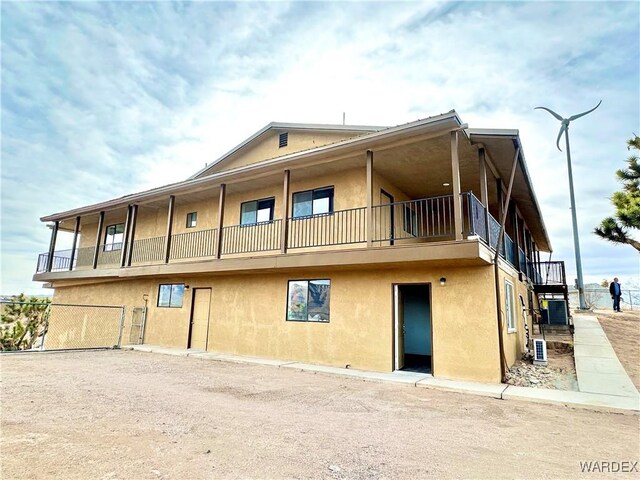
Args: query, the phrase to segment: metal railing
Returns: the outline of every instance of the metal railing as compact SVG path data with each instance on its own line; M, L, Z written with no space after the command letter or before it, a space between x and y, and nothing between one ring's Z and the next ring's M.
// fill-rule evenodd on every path
M164 236L157 237L154 237L136 240L132 243L131 263L135 264L151 262L160 262L163 258L165 241L166 237Z
M100 245L98 248L98 259L97 264L101 266L108 266L119 265L121 259L122 249L123 243L116 243L114 244Z
M200 230L191 232L175 234L171 236L171 240L170 259L198 258L205 257L212 257L216 255L217 229L209 229L207 230ZM164 240L165 237L159 237Z
M243 225L236 225L223 227L222 232L222 254L234 254L267 251L280 249L280 242L281 220L277 219L272 221Z
M564 261L547 261L545 262L540 262L537 264L540 277L536 283L547 285L566 285L566 275Z
M288 225L289 232L288 239L288 248L292 249L299 248L361 243L366 242L366 207L359 207L306 217L288 218Z
M454 237L454 230L453 198L451 195L422 199L396 202L383 205L373 206L374 229L373 234L373 242L392 242L413 239L425 239L429 238L444 239Z
M456 239L453 194L372 206L372 240L376 246L392 245L398 242L409 243L419 241ZM358 207L324 214L287 219L288 234L287 247L291 249L365 243L367 239L367 207ZM220 256L228 255L279 250L282 242L281 235L282 220L276 220L254 224L225 226L222 230ZM497 250L500 225L471 191L460 195L462 214L463 237L478 236L492 249ZM215 257L217 253L218 229L208 229L175 234L171 236L169 260ZM163 263L164 259L166 236L136 239L132 244L131 265ZM517 259L513 240L505 232L499 252L502 257L533 280L541 280L535 264L525 257L524 252L519 248ZM71 250L55 251L52 272L92 266L95 247L86 247L77 250L72 266ZM97 266L112 266L121 264L122 244L99 245ZM48 253L38 257L37 274L46 271Z

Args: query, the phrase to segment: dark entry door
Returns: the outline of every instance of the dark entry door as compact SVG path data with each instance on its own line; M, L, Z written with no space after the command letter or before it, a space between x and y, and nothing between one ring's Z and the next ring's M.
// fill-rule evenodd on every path
M430 299L430 284L413 284L411 285L399 285L398 305L399 321L401 328L398 334L403 336L397 344L402 345L402 351L398 352L403 356L402 369L424 372L431 372L432 364L432 333Z

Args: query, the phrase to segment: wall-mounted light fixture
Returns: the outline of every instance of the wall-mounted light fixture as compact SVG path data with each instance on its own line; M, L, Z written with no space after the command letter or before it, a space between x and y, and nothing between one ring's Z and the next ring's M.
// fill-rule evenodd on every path
M440 284L441 286L445 286L447 281L448 280L444 277L441 277L440 280Z

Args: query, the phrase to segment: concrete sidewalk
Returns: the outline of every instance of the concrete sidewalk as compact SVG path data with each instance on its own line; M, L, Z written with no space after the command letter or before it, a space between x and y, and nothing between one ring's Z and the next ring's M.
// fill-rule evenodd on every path
M491 384L435 378L428 374L404 371L385 373L316 365L281 360L214 353L185 349L176 349L150 345L137 345L122 347L126 350L190 357L207 360L265 365L316 373L334 375L367 381L399 383L420 388L428 388L484 396L499 399L517 400L566 405L603 411L626 412L640 412L640 400L636 397L570 391L552 390L513 386L504 384Z
M574 352L575 364L578 382L579 392L625 397L638 400L639 394L618 358L596 316L592 314L573 314L573 322L575 327L574 338Z

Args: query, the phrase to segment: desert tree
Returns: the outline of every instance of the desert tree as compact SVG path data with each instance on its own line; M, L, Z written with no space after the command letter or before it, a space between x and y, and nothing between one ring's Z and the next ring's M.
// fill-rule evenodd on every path
M614 243L630 245L640 252L640 242L632 237L629 233L640 229L640 165L638 155L640 151L640 137L635 135L627 143L627 147L632 153L627 160L627 168L617 170L616 175L622 186L622 190L615 192L611 199L615 209L614 215L603 220L599 226L595 228L594 233L602 238Z
M9 302L3 302L0 317L0 350L6 351L11 350L28 350L33 348L37 339L44 336L48 327L49 308L50 298L27 297L24 293L10 297Z

